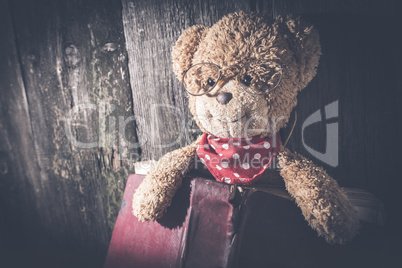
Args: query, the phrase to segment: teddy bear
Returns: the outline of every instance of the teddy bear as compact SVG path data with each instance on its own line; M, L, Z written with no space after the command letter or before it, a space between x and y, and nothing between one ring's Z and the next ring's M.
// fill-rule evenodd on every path
M210 27L195 25L183 31L172 51L173 68L177 77L183 84L188 96L189 109L203 134L194 143L164 155L148 173L134 194L132 206L133 214L141 221L154 221L163 215L184 178L193 168L198 158L217 181L241 186L253 184L265 176L273 160L277 161L277 168L288 192L299 208L310 226L329 243L344 243L351 240L358 232L359 222L355 211L342 188L324 170L302 155L292 152L283 146L278 131L287 125L290 115L297 102L297 95L315 76L321 53L318 33L314 27L297 17L289 15L272 18L252 13L239 12L227 15Z

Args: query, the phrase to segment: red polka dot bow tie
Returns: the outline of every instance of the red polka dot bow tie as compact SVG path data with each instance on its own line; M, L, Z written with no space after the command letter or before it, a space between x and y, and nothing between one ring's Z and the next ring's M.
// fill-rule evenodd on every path
M263 138L256 136L248 138L234 139L233 138L227 139L216 137L205 133L197 149L197 154L201 161L218 181L233 184L246 185L256 182L270 165L280 149L281 141L279 133L272 138Z

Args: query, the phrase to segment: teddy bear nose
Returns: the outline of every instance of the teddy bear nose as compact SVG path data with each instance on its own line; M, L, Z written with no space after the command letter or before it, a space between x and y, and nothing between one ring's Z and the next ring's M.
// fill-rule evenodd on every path
M224 92L222 92L218 94L216 98L218 102L224 105L225 105L232 99L233 95L230 93Z

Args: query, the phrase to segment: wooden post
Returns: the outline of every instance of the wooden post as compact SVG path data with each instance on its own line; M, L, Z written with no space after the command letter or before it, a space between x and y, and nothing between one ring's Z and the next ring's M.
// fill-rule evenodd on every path
M24 240L30 239L41 242L48 241L50 245L71 243L75 249L88 250L104 254L110 239L128 174L134 171L130 157L138 158L139 149L135 146L137 141L132 106L132 95L129 79L121 13L121 3L115 1L11 1L11 7L6 1L1 1L1 37L2 49L0 53L2 66L0 86L0 125L0 152L7 157L8 173L0 175L13 184L1 189L13 200L3 200L8 213L16 216L9 221L21 225L26 231Z

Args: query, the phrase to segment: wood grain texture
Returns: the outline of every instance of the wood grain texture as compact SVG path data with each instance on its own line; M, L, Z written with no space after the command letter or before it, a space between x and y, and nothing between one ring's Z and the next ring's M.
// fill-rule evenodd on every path
M4 235L4 243L12 247L18 245L22 240L26 234L26 224L36 206L34 199L33 185L37 185L39 176L38 168L35 151L32 145L33 139L32 129L30 123L29 109L26 94L26 89L23 82L16 42L16 37L13 29L12 18L9 12L10 8L8 2L2 0L1 5L0 16L2 23L0 23L0 46L1 50L0 57L1 68L0 75L0 148L0 203L4 217L1 228L5 230ZM25 213L19 213L22 209Z
M190 2L178 0L172 1L145 1L123 0L123 21L129 60L130 80L133 93L134 112L138 125L138 136L141 146L143 160L156 160L166 153L175 149L191 143L198 135L199 131L188 110L186 94L184 89L173 73L171 58L171 50L177 39L183 30L195 24L201 24L209 26L219 20L222 16L234 11L249 10L249 3L245 1L198 1Z
M128 120L133 114L121 15L121 3L114 1L12 1L10 7L3 10L7 16L0 17L8 23L2 27L2 42L9 51L1 50L2 66L6 70L1 79L1 127L2 135L1 150L15 173L7 173L7 178L18 185L8 195L15 195L19 203L12 208L24 212L22 219L11 219L27 229L27 240L97 253L103 255L106 251L120 205L122 195L128 174L134 172L129 157L137 154L135 131L135 125ZM93 148L80 148L72 140L88 144L94 142ZM68 123L68 114L74 106L79 108ZM123 126L127 122L127 126L120 131L119 124ZM71 129L71 138L66 134Z

